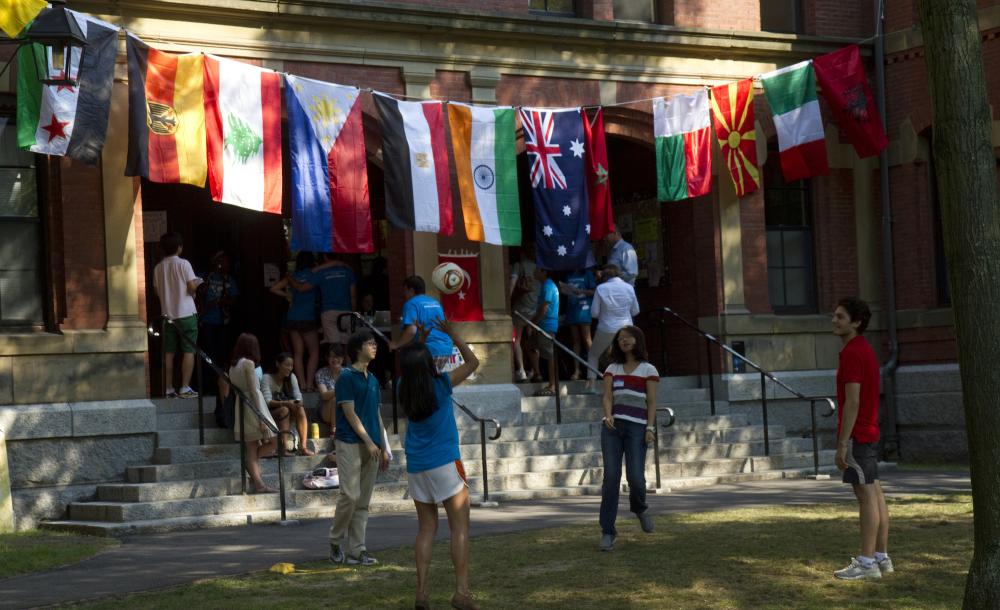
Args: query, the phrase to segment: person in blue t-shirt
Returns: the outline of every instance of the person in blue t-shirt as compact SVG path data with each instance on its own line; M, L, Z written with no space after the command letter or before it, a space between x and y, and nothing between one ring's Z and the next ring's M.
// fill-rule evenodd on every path
M380 413L380 385L374 375L368 371L368 365L376 357L378 346L374 335L366 329L352 334L348 340L347 351L351 365L343 369L335 384L336 408L336 423L335 442L340 488L334 519L329 532L330 560L335 563L367 566L379 563L367 551L365 541L369 505L378 469L386 470L390 461L384 428Z
M470 505L468 487L459 449L459 437L452 404L452 389L471 375L480 366L477 357L447 321L440 319L433 326L424 328L423 333L439 332L454 342L464 360L463 364L447 373L439 373L428 345L420 340L407 344L400 353L402 375L397 384L399 400L408 419L405 446L409 494L413 499L418 517L418 529L415 546L417 580L415 608L428 608L428 575L438 520L438 502L443 504L447 515L451 537L451 553L457 583L451 606L458 608L478 608L469 589L468 574Z
M541 286L538 299L538 305L532 321L553 338L558 330L559 294L556 284L549 276L548 270L536 266L535 277ZM552 340L537 333L530 353L533 370L537 372L541 370L539 366L539 358L545 358L548 363L548 384L535 392L534 396L554 396L556 391L556 362ZM540 382L540 377L532 380Z
M319 346L316 319L316 290L313 286L314 279L311 268L314 264L314 255L310 252L299 252L296 257L295 272L288 275L271 287L270 292L291 300L285 319L285 327L289 332L291 338L295 376L304 383L302 390L307 391L314 391L314 374L318 367L319 357Z
M338 259L332 254L325 254L325 261L313 269L314 281L319 290L321 303L320 315L323 332L323 343L346 344L348 337L348 333L339 329L338 320L342 314L355 311L357 306L356 277L352 268L344 262Z
M595 276L591 268L571 272L560 286L560 291L567 295L566 302L564 323L569 326L574 353L586 359L591 346L591 325L592 319L590 309L591 302L596 286ZM570 379L575 380L587 377L581 374L579 362L574 359L574 371ZM584 350L581 354L581 344Z
M407 299L404 305L402 315L402 332L400 337L390 342L390 350L396 350L408 344L416 338L420 329L430 329L429 333L424 341L434 360L438 371L445 370L451 359L454 346L450 337L436 328L436 321L446 319L440 302L425 294L425 283L421 277L415 275L406 278L403 283L404 293Z

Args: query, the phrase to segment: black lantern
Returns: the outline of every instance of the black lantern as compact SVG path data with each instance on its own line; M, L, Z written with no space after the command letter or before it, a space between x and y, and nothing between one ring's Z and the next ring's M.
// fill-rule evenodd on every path
M42 84L75 87L79 78L78 72L84 48L87 43L86 37L78 24L76 19L65 7L65 0L49 0L51 7L42 10L31 25L20 38L4 41L30 45L36 42L42 49L33 48L32 57L37 77ZM6 70L6 64L0 74Z

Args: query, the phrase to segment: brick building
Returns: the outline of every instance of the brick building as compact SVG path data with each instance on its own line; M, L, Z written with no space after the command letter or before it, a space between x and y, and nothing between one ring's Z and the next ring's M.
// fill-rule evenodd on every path
M643 256L638 296L646 312L666 304L728 342L742 341L749 358L827 393L839 346L829 330L829 309L838 298L856 293L877 308L871 336L885 356L885 322L878 158L859 160L824 110L831 175L786 185L777 169L776 142L769 109L759 89L755 104L764 188L738 201L726 174L714 176L712 194L694 200L657 204L650 102L615 104L686 92L772 70L873 36L874 3L827 0L404 0L359 3L343 0L260 1L78 0L69 7L121 25L159 49L224 55L289 73L396 94L479 103L546 106L604 105L616 219ZM123 466L150 457L155 412L148 398L160 392L159 357L145 330L158 313L146 278L159 257L154 243L167 227L186 235L185 255L199 268L219 248L235 254L244 295L241 325L261 336L266 351L276 351L278 305L266 295L264 268L283 267L288 257L282 220L213 204L204 189L147 183L123 176L127 141L127 83L122 42L108 139L100 167L17 152L11 128L0 139L0 420L8 439L15 496L21 515L56 514L67 499L93 493L94 483L119 477ZM886 79L896 295L901 368L900 396L912 395L917 413L899 418L916 439L962 439L954 334L943 265L930 150L931 115L915 0L889 0L886 12ZM380 252L388 261L391 288L412 272L428 278L440 251L478 251L486 321L468 328L484 365L478 384L498 386L509 383L508 249L468 242L459 223L453 237L380 229ZM655 315L642 318L655 358L672 376L706 372L701 339L668 323L662 343ZM978 0L991 105L1000 103L1000 2ZM380 130L370 97L365 96L365 126L374 217L384 225ZM13 120L15 96L11 72L0 78L0 116ZM739 375L724 375L730 399L751 398ZM861 47L872 77L872 46L869 39ZM398 315L403 297L392 289L391 310ZM729 372L730 363L715 353L716 371ZM522 202L530 219L530 194L522 187ZM357 256L350 261L362 272L369 260ZM994 121L993 142L1000 147L1000 121Z

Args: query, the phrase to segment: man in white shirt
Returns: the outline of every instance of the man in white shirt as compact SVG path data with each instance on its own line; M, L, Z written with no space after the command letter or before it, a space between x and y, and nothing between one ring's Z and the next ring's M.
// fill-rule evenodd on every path
M160 244L164 257L156 266L153 273L154 287L159 298L162 314L172 320L174 324L164 324L163 334L165 357L165 397L195 398L199 395L189 386L194 366L194 355L198 334L198 324L197 311L193 297L202 280L196 276L189 261L179 257L183 249L182 236L177 233L167 233L161 237ZM173 384L173 364L178 348L182 353L180 392L175 391ZM179 334L183 334L189 341L181 341Z
M633 246L624 240L620 232L617 230L608 234L605 239L609 249L607 264L615 265L618 269L618 276L625 282L634 287L636 278L638 274L638 261L637 254Z
M599 320L588 357L589 365L596 369L601 357L610 347L615 335L620 328L633 324L633 317L640 311L634 288L620 278L618 266L608 263L602 269L603 282L597 286L591 307L591 316ZM587 388L589 392L596 392L593 385L596 375L592 370L588 370Z

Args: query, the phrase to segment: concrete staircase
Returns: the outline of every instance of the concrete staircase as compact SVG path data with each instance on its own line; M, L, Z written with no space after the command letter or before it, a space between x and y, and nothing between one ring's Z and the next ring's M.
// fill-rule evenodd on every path
M158 442L151 464L127 468L125 482L98 486L95 500L70 504L66 520L44 522L43 527L111 536L276 521L281 518L278 494L241 495L239 449L230 431L216 428L210 412L205 415L205 446L198 445L197 401L158 401ZM532 385L522 386L521 412L513 424L505 424L500 440L487 442L488 497L499 502L572 495L599 494L603 470L600 449L600 396L578 394L580 383L568 383L561 398L562 425L555 424L555 397L531 397ZM786 438L783 426L769 425L770 457L764 457L763 427L751 425L746 416L730 415L727 403L717 402L716 415L712 417L706 391L697 387L695 378L669 378L662 382L658 402L674 409L678 421L671 427L659 429L661 491L716 483L802 476L813 471L812 441L808 438ZM333 515L338 490L306 490L300 485L304 474L325 463L333 442L327 439L312 442L316 457L287 457L284 463L288 519L327 518ZM371 512L412 509L406 487L405 456L400 444L406 424L401 420L400 435L389 436L396 458L387 472L378 474ZM474 500L482 497L483 475L478 424L456 409L460 432L460 448ZM262 463L267 483L278 487L277 459ZM654 457L648 455L646 476L649 487L655 487ZM822 450L821 467L828 472L832 469L833 450ZM383 415L392 428L388 405Z

